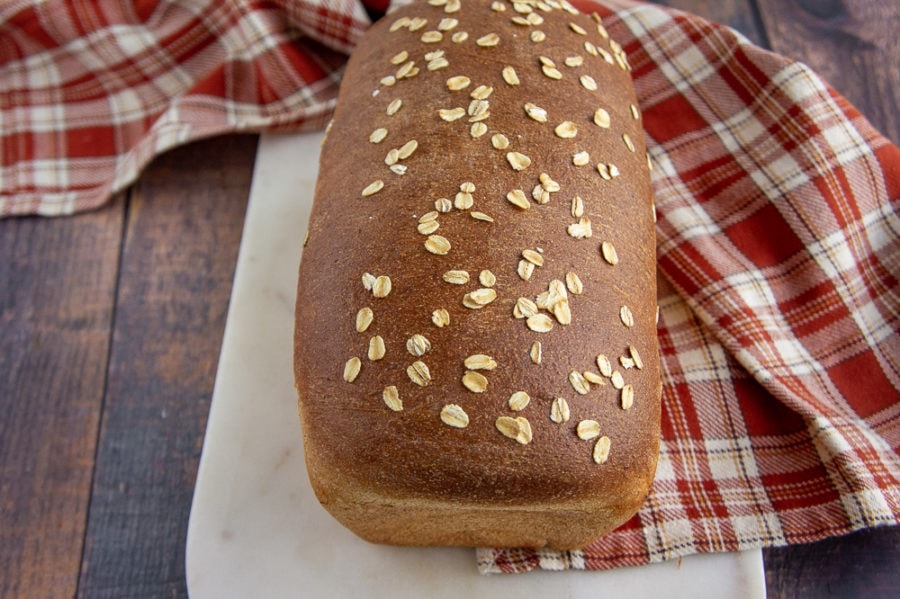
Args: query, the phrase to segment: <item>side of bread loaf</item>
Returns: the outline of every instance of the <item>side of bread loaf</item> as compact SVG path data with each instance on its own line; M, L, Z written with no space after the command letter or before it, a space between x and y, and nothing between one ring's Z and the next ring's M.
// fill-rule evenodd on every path
M334 118L323 146L314 204L301 263L296 307L295 372L306 459L311 482L322 505L351 530L371 541L396 544L580 547L627 520L643 502L655 471L659 440L659 366L655 324L656 302L654 219L645 142L626 57L595 16L579 14L566 2L493 2L433 0L409 5L385 17L368 32L347 65Z

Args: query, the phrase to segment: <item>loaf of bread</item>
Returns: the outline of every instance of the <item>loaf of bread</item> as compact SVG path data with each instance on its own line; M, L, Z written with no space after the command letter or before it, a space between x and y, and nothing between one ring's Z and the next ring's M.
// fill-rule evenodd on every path
M301 262L296 308L295 373L308 474L319 501L336 519L363 538L382 544L579 548L629 519L644 501L656 468L660 429L654 218L647 154L627 59L596 15L580 14L566 1L429 0L389 13L366 34L347 65L334 117L323 144L315 198Z

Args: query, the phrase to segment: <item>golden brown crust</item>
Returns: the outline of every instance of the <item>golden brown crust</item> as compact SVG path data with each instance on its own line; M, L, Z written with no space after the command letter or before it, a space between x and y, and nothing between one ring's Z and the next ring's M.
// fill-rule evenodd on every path
M448 15L448 7L418 3L387 16L366 35L347 67L333 123L323 147L316 195L299 276L295 342L295 372L310 479L323 506L363 538L386 543L578 547L627 520L642 503L654 474L659 442L659 380L655 320L655 243L649 175L640 120L625 60L594 19L562 10L517 12L509 2L501 13L486 2L470 2ZM554 398L564 398L571 414L565 423L551 420ZM520 411L511 410L508 400L519 391L530 399ZM618 375L600 373L597 354L607 355ZM526 312L540 305L537 319L516 318L519 297ZM600 437L609 438L608 459L604 459L595 448ZM446 310L450 323L439 327L433 319L435 310ZM546 111L546 123L528 115L530 104ZM514 67L519 85L505 82L504 67ZM456 108L466 113L455 121L439 112ZM427 216L443 198L452 209ZM573 155L586 151L589 162L576 167ZM541 342L541 362L533 363L533 343ZM585 426L581 439L577 423L594 419L599 427ZM521 167L512 151L528 157L530 165ZM527 419L530 436L514 419ZM544 41L532 41L533 31L545 33ZM517 16L540 24L512 23Z

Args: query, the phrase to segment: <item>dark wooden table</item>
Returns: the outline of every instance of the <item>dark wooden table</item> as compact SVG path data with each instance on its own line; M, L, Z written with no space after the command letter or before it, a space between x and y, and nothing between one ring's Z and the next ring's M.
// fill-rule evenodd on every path
M63 219L20 218L0 221L0 548L0 597L164 597L185 595L184 550L188 516L225 321L257 143L257 136L230 136L196 143L161 156L133 187L97 211ZM731 25L758 44L806 62L826 78L896 144L900 136L900 3L892 0L673 0L664 3ZM808 545L764 551L769 597L900 597L900 528L871 530Z

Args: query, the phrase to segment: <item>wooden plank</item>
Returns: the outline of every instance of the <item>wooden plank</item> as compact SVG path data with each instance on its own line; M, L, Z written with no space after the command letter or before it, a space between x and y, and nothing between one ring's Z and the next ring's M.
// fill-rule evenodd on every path
M738 31L756 44L765 47L766 43L764 32L758 18L751 0L654 0L654 3L685 11L714 22L726 25Z
M231 136L201 142L173 151L157 160L134 188L128 212L107 393L88 523L86 547L78 595L86 597L139 597L184 596L184 546L191 500L229 300L257 140L256 136Z
M69 218L49 219L34 217L0 220L0 424L0 597L72 597L77 585L104 387L125 203L120 198L101 210Z
M896 143L900 142L900 70L900 3L893 1L854 0L821 2L817 0L756 0L772 47L776 52L801 60L810 66L861 111L876 128Z
M863 530L847 536L828 539L817 543L766 551L767 585L769 599L787 598L864 597L868 599L895 599L900 596L900 580L897 570L900 559L900 534L896 527Z

